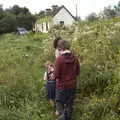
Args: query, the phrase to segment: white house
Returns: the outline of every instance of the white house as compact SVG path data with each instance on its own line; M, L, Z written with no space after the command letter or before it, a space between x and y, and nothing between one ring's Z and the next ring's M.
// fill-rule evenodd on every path
M71 26L75 20L75 18L68 10L65 6L61 6L57 13L51 17L47 17L43 19L45 20L39 20L36 22L34 30L37 32L41 32L46 33L49 31L52 26L57 25Z
M46 33L50 30L51 24L51 18L50 17L46 17L46 18L38 20L37 21L35 24L34 28L32 29L36 32L41 32Z

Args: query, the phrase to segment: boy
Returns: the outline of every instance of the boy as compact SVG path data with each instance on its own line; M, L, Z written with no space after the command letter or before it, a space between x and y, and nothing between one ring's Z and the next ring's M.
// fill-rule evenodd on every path
M64 40L60 40L58 43L58 48L60 51L61 55L57 58L55 66L55 70L56 84L56 105L57 111L58 111L61 118L58 120L69 120L71 119L72 109L73 102L75 95L76 87L76 83L77 83L76 79L79 74L80 70L79 62L78 60L73 54L70 50L70 43L68 41Z

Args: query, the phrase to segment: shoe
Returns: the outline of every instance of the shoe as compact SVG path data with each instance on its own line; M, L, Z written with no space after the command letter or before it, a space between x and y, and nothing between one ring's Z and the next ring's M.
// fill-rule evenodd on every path
M60 115L58 119L56 120L66 120L63 115Z
M53 115L56 117L54 118L58 118L60 115L60 114L57 110L54 112L53 111Z
M60 116L60 113L56 110L55 114L56 116Z

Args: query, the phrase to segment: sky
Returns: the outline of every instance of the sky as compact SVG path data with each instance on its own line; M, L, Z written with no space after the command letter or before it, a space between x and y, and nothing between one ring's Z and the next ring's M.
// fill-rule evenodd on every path
M106 7L110 5L113 6L117 4L119 0L0 0L0 4L4 5L3 6L3 8L7 8L11 7L16 4L20 6L20 7L24 7L24 6L28 8L29 8L29 10L33 13L37 13L41 10L45 10L47 8L51 8L52 5L57 5L59 6L64 5L75 17L76 13L76 5L77 3L77 8L78 16L81 16L82 20L83 19L88 15L93 12L94 12L98 13L104 9L104 7Z

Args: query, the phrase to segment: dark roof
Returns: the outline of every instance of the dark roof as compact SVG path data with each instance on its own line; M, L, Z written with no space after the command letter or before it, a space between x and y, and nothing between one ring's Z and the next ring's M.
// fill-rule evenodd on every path
M72 18L76 20L76 18L70 13L72 12L68 12L70 11L63 5L62 5L53 16L54 17L58 12L59 14L59 12L63 7L72 17Z

